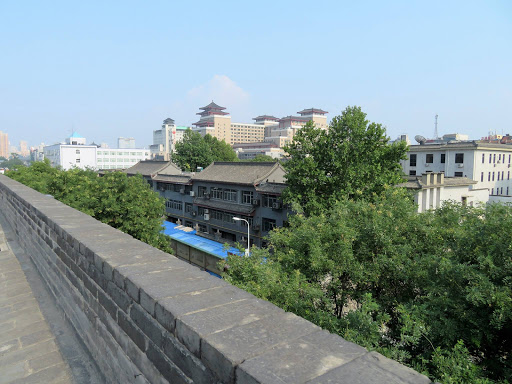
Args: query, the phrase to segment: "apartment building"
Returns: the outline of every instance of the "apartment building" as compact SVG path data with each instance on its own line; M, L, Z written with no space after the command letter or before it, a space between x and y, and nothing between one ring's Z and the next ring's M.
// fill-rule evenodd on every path
M49 159L52 166L59 166L66 170L73 168L80 168L85 169L87 168L99 170L104 169L125 169L131 167L141 160L150 159L150 151L147 149L117 149L103 148L99 147L95 144L86 145L86 139L75 132L71 136L67 138L64 144L56 144L43 147L43 157Z
M9 145L8 134L1 131L0 132L0 157L8 158L9 156Z
M200 236L221 242L240 243L247 247L247 225L243 220L238 221L234 218L240 218L248 221L251 245L266 246L265 238L270 230L284 225L290 212L281 202L281 193L285 188L284 177L285 171L279 163L259 163L215 162L199 173L182 173L173 163L166 162L145 161L125 171L129 175L140 173L148 182L153 183L153 189L165 198L168 221L181 224L195 229Z
M470 206L477 206L487 203L489 199L489 192L487 188L477 189L473 187L478 183L466 177L445 177L444 172L430 172L415 176L410 176L408 181L399 185L400 187L404 187L414 192L414 200L418 208L418 212L423 212L427 210L434 210L441 207L444 202L453 201Z
M417 145L410 146L407 158L401 162L405 174L411 176L421 175L427 173L443 172L445 177L466 177L476 182L471 189L489 189L489 202L497 201L512 202L512 180L510 176L512 169L512 145L488 143L473 141L463 141L461 142L453 142Z

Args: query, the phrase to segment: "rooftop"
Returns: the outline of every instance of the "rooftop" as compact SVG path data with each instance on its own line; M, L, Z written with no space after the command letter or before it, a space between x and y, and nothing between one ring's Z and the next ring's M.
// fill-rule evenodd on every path
M308 108L310 109L305 109L301 111L297 112L298 114L305 115L315 114L319 114L323 115L328 113L328 112L321 109L315 108Z
M269 181L275 181L279 182L284 181L283 176L285 171L279 163L273 162L215 162L193 177L193 181L204 181L242 184L255 185L268 178L272 179Z
M133 166L123 171L124 172L130 175L140 174L144 176L150 176L158 174L161 175L177 175L181 174L182 170L170 161L143 160L142 160L137 163Z

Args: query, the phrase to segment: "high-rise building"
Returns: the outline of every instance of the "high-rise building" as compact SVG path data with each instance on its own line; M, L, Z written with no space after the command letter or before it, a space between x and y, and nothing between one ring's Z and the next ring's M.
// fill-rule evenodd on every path
M172 118L168 118L163 121L161 129L153 131L153 145L150 146L151 155L153 159L169 161L172 153L175 149L176 143L182 140L185 132L190 127L181 126L177 126Z
M118 148L121 149L134 149L135 147L135 139L133 138L118 137Z
M6 158L10 157L9 156L9 147L8 134L1 131L0 132L0 156Z
M20 143L20 153L21 157L27 157L30 155L30 151L28 145L29 144L25 141L21 140Z

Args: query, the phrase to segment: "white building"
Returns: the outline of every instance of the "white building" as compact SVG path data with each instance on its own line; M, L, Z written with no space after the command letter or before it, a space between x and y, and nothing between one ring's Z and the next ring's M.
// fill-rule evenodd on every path
M150 147L151 156L153 159L169 161L172 153L175 149L175 145L182 140L185 132L189 127L175 125L175 120L168 118L163 121L162 129L153 131L153 143Z
M489 193L487 188L479 189L474 188L477 182L465 177L444 177L444 173L425 173L420 176L410 176L408 181L399 185L413 191L415 202L418 206L418 212L423 212L427 210L433 210L441 207L444 202L452 201L464 204L470 206L478 206L486 203L489 199Z
M96 169L126 169L131 167L141 160L146 160L151 158L150 149L109 149L97 148L97 164Z
M52 166L59 166L66 170L73 168L80 168L84 169L88 168L96 170L101 169L123 169L131 167L139 161L151 158L149 149L116 149L100 148L96 145L86 145L86 139L75 132L73 135L66 139L65 144L56 144L43 147L44 158L49 159Z
M512 169L512 145L487 143L470 141L454 142L417 145L410 146L407 159L401 162L405 174L411 176L421 175L425 173L433 173L443 172L446 177L466 177L476 182L471 189L488 189L489 201L499 201L512 202L512 179L510 178Z

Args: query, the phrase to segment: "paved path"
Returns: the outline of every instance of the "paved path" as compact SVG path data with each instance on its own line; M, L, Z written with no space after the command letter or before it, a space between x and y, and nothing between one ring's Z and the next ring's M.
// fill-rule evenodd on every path
M34 295L18 260L9 246L2 227L0 225L0 383L57 383L72 383L69 367L62 357L54 336L40 310L39 305Z

